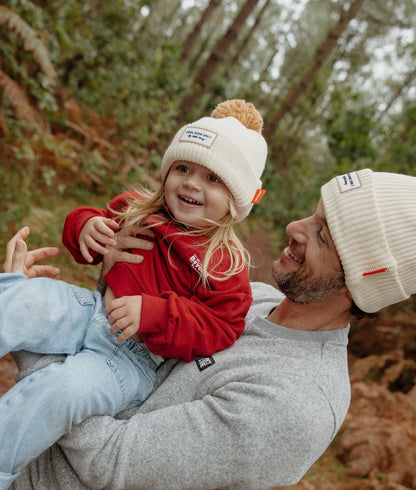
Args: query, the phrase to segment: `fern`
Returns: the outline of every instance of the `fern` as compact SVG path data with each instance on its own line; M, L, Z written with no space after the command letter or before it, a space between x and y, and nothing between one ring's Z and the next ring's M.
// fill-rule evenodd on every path
M5 95L12 105L17 119L22 120L30 124L40 127L41 123L41 117L32 107L24 91L19 85L0 69L0 86L3 90Z
M17 14L5 6L0 6L0 25L5 24L12 30L22 39L24 48L27 51L33 52L35 59L39 65L41 70L52 85L55 85L57 76L54 68L50 60L48 52L45 46L35 30L31 27Z

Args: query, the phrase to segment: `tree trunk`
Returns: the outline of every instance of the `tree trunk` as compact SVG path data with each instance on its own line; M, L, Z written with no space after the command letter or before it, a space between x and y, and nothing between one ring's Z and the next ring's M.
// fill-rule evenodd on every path
M217 43L209 56L197 73L193 82L194 90L187 96L183 100L180 107L179 112L181 119L186 115L194 102L203 92L214 74L218 66L223 59L230 46L236 39L242 26L247 18L257 5L257 0L246 0L233 22L223 37Z
M200 19L186 39L183 43L183 49L180 60L182 64L188 60L189 60L195 46L197 40L202 30L203 25L208 21L209 21L213 14L220 4L222 0L210 0L209 4L204 11Z
M241 57L249 42L254 32L259 26L262 18L266 9L272 1L270 0L266 0L262 7L257 14L255 21L252 26L244 37L230 61L226 63L227 67L224 73L223 77L227 80L231 69L238 61Z
M412 82L416 74L416 70L414 70L409 72L403 81L396 89L390 98L384 110L380 114L376 122L380 122L384 116L387 114L394 102L398 99L405 88L408 87L413 86Z
M181 2L182 1L178 0L172 6L172 2L170 2L170 7L171 7L170 11L164 9L164 14L162 17L161 21L162 25L170 26L177 13L181 8Z
M315 54L312 65L304 74L299 82L289 93L286 99L282 104L280 108L273 118L265 124L265 134L266 138L271 136L275 131L280 122L283 118L292 108L300 97L305 91L313 80L320 68L330 55L337 42L342 34L346 29L351 21L356 15L364 0L354 0L351 5L348 11L344 12L341 16L338 22L330 32L327 37L318 48Z
M154 26L164 27L169 26L181 6L180 0L176 0L172 6L172 1L170 4L170 9L166 11L166 5L165 5L159 1L154 1L152 2L148 2L149 13L147 17L143 20L139 28L138 34L144 36L148 30L153 31Z

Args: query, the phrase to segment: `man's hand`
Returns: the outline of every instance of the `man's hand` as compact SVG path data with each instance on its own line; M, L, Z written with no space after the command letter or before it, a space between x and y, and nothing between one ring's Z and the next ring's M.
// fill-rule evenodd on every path
M86 260L90 263L94 260L89 251L90 249L104 256L108 253L106 246L114 247L116 244L116 240L114 239L115 231L119 228L119 224L113 219L97 216L89 219L82 228L79 237L80 251L85 260Z
M53 266L47 265L35 265L38 261L50 258L59 254L59 249L55 247L46 247L33 250L28 252L25 241L30 232L30 228L26 226L17 232L7 244L5 261L3 265L3 272L8 272L21 273L27 276L29 279L42 276L47 276L55 279L59 279L60 269Z
M108 308L106 308L105 313L111 326L110 333L114 335L121 330L121 334L117 337L116 342L121 343L138 332L140 325L142 298L140 294L135 296L126 296L112 300L110 303Z
M150 230L135 229L130 228L128 229L122 229L114 235L115 245L113 246L107 245L106 247L107 253L103 257L103 263L100 278L100 282L104 284L104 277L113 266L118 262L124 262L136 264L143 262L143 256L131 253L131 249L140 250L151 250L153 247L153 242L146 239L137 237L137 234L148 236L150 238L154 236L153 232Z

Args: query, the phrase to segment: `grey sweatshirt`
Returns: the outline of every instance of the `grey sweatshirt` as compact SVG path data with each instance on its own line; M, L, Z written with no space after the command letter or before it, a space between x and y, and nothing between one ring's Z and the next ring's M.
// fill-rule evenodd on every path
M264 319L284 297L273 287L255 282L252 286L254 299L243 335L233 346L208 358L191 362L168 360L159 370L158 381L153 393L143 405L118 417L90 417L24 469L11 488L16 490L83 489L235 489L264 489L274 486L287 486L297 482L326 449L341 426L349 406L350 390L347 361L348 326L342 329L316 332L294 330L276 325ZM20 356L21 370L37 368L46 361L46 357Z

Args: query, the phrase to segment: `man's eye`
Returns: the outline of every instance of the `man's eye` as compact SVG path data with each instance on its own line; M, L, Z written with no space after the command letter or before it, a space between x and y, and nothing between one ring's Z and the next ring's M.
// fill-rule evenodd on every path
M319 238L322 243L327 244L327 242L322 232L323 231L319 232Z

